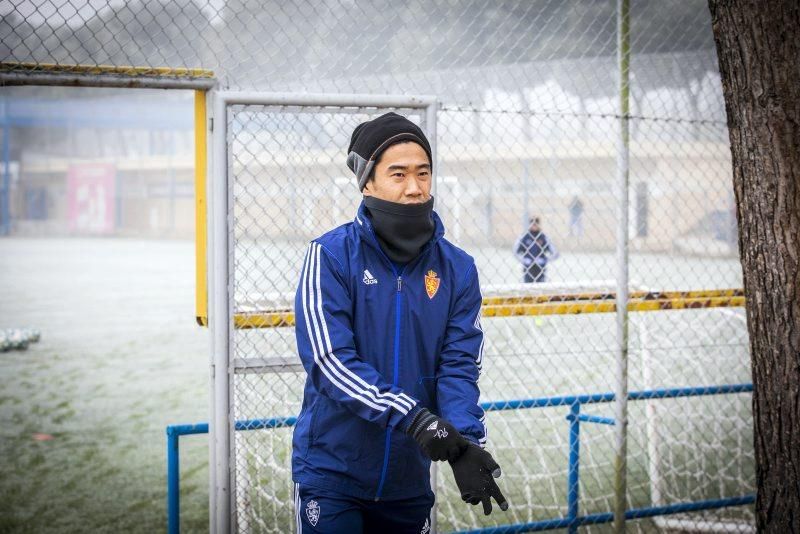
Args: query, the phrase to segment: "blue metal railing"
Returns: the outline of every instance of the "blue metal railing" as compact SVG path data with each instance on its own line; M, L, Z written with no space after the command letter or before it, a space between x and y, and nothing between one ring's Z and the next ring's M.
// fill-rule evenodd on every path
M570 425L567 512L566 517L466 531L457 534L474 533L490 534L532 532L561 528L567 528L570 533L576 533L579 526L613 522L613 513L602 513L579 516L580 422L615 425L614 419L580 413L581 405L614 402L614 393L602 393L571 396L558 396L516 400L487 402L480 404L485 411L498 411L569 406L570 410L567 419ZM191 425L171 425L166 428L167 440L167 496L168 534L176 534L180 531L179 514L179 439L181 435L206 434L209 429L207 422ZM731 498L698 501L661 506L631 509L625 512L626 520L750 504L755 503L755 493ZM742 393L753 392L753 387L751 383L700 387L692 387L649 390L629 392L628 397L631 401ZM293 427L296 422L296 416L236 421L234 430L249 430Z
M613 521L613 513L601 513L571 518L559 518L519 524L465 531L460 531L452 534L505 534L542 531L561 528L567 528L571 531L580 526L595 524L608 523ZM625 514L626 519L639 519L658 516L751 504L755 502L755 494L748 494L743 496L725 499L708 500L654 507L627 510Z

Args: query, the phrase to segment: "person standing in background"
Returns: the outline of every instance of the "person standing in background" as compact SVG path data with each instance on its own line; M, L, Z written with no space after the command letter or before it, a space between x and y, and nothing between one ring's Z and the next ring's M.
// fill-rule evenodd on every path
M542 231L540 225L540 219L537 215L529 220L529 229L516 242L514 247L515 255L524 266L524 283L538 283L546 281L546 267L549 261L559 258L559 253L555 246Z
M584 206L577 194L572 200L568 206L569 212L569 235L572 237L576 237L580 238L583 237L584 229L583 222L584 210Z

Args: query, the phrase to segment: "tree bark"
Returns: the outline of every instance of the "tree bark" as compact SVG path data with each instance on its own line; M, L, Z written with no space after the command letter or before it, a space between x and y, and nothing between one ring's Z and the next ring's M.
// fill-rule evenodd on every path
M800 274L798 267L800 252L800 2L792 0L709 0L728 119L739 230L739 249L743 269L754 388L753 403L757 490L756 519L759 532L798 533L800 528Z

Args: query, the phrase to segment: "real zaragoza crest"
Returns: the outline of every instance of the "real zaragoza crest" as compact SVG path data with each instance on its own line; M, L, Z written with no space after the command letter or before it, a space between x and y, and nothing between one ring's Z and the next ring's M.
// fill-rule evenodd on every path
M308 519L312 526L316 526L318 522L320 515L320 507L315 500L312 500L307 503L306 510L306 514Z
M424 277L425 284L425 288L429 299L432 299L438 291L440 284L440 280L437 276L437 273L430 269Z

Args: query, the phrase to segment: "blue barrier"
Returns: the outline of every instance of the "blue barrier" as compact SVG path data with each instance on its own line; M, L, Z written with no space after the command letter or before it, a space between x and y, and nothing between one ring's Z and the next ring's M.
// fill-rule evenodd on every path
M570 528L594 524L609 523L613 521L613 513L600 513L574 518L561 518L506 526L455 532L452 534L505 534L542 531L560 528ZM655 507L632 509L625 512L626 519L640 519L650 517L744 505L755 503L755 493L742 496L724 499L709 500Z
M613 522L613 513L579 515L580 422L614 425L614 419L580 413L581 404L612 403L616 396L612 393L603 393L572 396L561 396L503 401L485 402L480 405L486 411L498 411L569 406L570 412L566 419L570 422L567 517L467 531L461 531L456 534L477 533L490 534L533 532L566 527L571 534L576 533L579 526ZM209 432L209 426L206 422L192 425L171 425L166 428L167 440L167 500L168 534L176 534L180 531L179 514L179 439L180 435L204 434ZM743 496L627 510L625 514L626 519L637 519L655 516L751 504L755 502L755 494L748 494ZM753 392L753 383L700 387L693 387L649 390L629 392L628 399L632 401ZM237 421L234 429L239 431L293 427L296 423L296 417L277 417L273 418Z
M2 130L3 139L2 144L2 194L0 197L0 235L9 235L11 230L10 225L10 133L10 127L6 124L2 124ZM6 103L6 99L2 98L2 107L5 114Z

